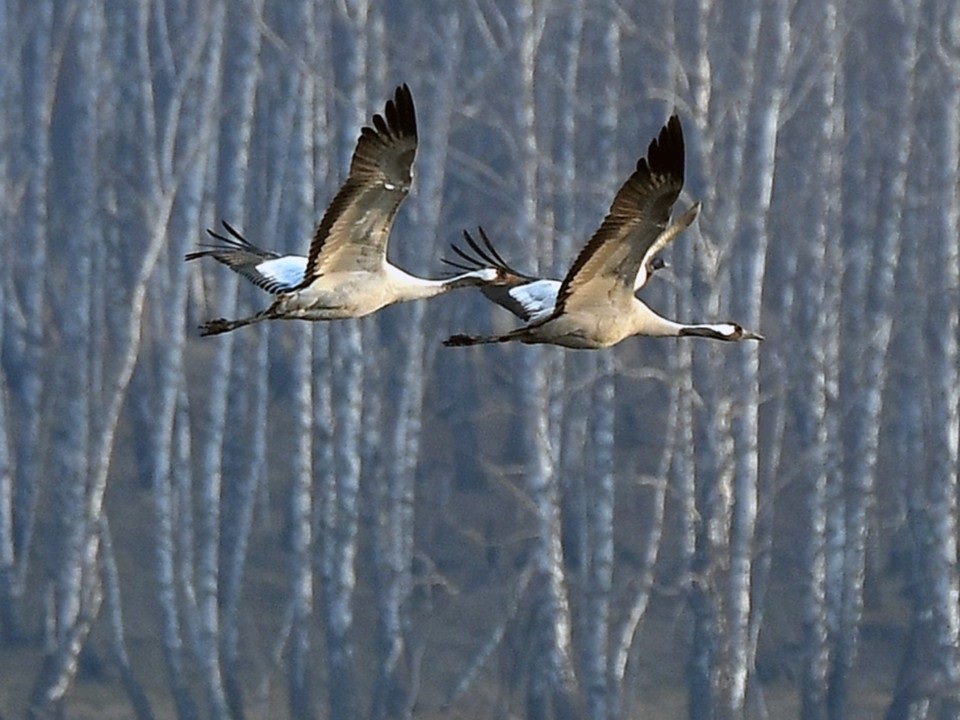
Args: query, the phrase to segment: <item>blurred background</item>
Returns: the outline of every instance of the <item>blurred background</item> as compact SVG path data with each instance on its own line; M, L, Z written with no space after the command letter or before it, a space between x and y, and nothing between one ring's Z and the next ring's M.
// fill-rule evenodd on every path
M0 714L4 718L641 718L959 718L956 505L960 421L958 318L960 311L960 6L952 0L423 0L0 0ZM447 334L510 329L516 320L472 290L389 308L363 321L266 323L219 337L198 338L198 322L259 311L269 298L211 261L182 261L223 218L265 249L306 254L313 228L344 176L359 130L403 82L411 87L420 123L416 183L395 224L390 259L412 273L437 278L462 230L483 226L508 260L524 271L561 278L671 111L679 112L687 143L687 183L677 209L702 201L699 220L674 243L642 296L655 310L684 321L733 320L766 334L765 344L634 338L603 352L512 346L445 349Z

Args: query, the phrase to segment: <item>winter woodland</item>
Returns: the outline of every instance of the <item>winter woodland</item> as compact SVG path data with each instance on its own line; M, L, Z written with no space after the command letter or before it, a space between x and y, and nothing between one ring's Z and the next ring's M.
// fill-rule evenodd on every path
M0 0L0 714L4 718L208 718L735 719L960 718L957 486L960 430L960 5L954 0L336 0ZM305 254L314 225L343 177L360 128L405 81L417 104L420 140L415 190L398 213L390 260L418 275L440 277L449 243L481 224L509 259L525 271L560 277L674 107L687 137L686 185L678 207L702 201L699 220L666 251L668 264L641 292L651 307L682 320L734 319L767 335L763 345L634 338L603 352L527 347L442 348L449 333L507 330L515 321L472 289L392 308L360 321L264 323L215 338L198 338L199 321L261 309L266 296L215 263L182 261L223 218L264 248Z

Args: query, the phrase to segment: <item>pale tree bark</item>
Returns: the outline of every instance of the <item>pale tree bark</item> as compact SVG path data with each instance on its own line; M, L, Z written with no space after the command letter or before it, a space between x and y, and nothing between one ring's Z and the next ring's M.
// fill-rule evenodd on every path
M852 338L848 348L844 342L845 366L854 368L842 387L849 408L844 425L844 470L847 488L845 495L846 531L846 556L844 560L844 587L836 658L833 663L832 710L834 717L842 717L846 700L843 679L857 660L859 625L863 611L863 591L871 510L873 506L882 426L881 418L889 368L887 363L895 306L894 293L903 234L901 223L906 202L908 166L915 129L911 119L916 91L916 69L922 52L920 3L910 0L897 4L900 26L898 34L900 45L892 56L895 70L889 79L899 100L894 106L891 122L892 134L886 142L893 152L893 166L880 191L879 206L885 209L871 245L859 247L851 245L843 266L844 337ZM861 183L851 195L851 206L858 202L857 195L865 195L863 186L869 179L862 176ZM866 224L862 218L869 210L859 208L852 220L862 226ZM855 85L851 82L850 91L855 92ZM852 5L851 14L859 11Z
M268 322L252 329L253 349L237 356L234 383L245 391L233 400L232 418L248 418L246 423L231 422L231 480L223 489L224 516L221 533L221 650L225 692L233 720L244 717L249 706L252 716L262 712L259 706L268 693L274 671L279 671L284 650L299 651L290 641L293 630L295 596L291 595L286 607L284 624L269 661L271 668L256 687L257 697L251 701L249 692L245 694L240 674L240 651L241 633L248 625L241 622L241 606L251 538L258 520L269 522L270 493L267 482L270 391L268 370L274 361L289 365L292 359L284 352L273 354L270 341L274 329ZM302 157L294 160L295 144L288 141L295 136L296 115L300 104L297 89L302 73L292 82L285 80L278 89L283 101L274 106L265 121L270 139L265 184L257 224L263 232L289 238L291 252L301 253L313 214L312 206L306 209L296 196L310 190L312 203L312 185L297 181L293 200L284 203L289 183L286 170L310 159ZM282 212L291 216L294 227L290 232L280 219ZM254 110L250 105L247 122L252 126ZM294 691L294 677L289 674L288 690ZM301 463L302 457L293 452L293 465ZM268 88L271 84L257 80L257 88ZM288 668L298 664L291 653ZM258 506L264 509L263 516L254 516ZM249 147L244 151L249 158L253 156ZM290 433L297 436L298 445L303 442L301 435ZM301 643L308 640L306 636L295 641ZM290 532L291 546L296 542ZM289 327L296 333L296 323ZM247 98L252 104L254 93Z
M5 620L14 624L7 628L8 639L18 641L21 637L20 616L31 553L37 501L41 485L41 423L43 406L42 357L45 325L41 320L45 311L44 281L47 261L48 186L52 157L50 131L58 58L52 48L53 4L50 0L41 0L24 11L24 22L32 28L25 41L20 91L24 108L24 166L11 169L25 181L20 231L22 235L14 289L17 298L8 297L3 309L6 316L5 350L9 353L8 379L11 383L11 414L19 429L13 450L15 470L11 502L11 527L14 558L10 588L12 607Z
M777 434L785 425L786 396L775 391L764 423L760 422L761 373L760 353L745 344L737 350L739 400L747 415L735 425L738 464L735 477L737 504L735 508L731 565L731 607L733 678L729 708L730 717L738 717L744 713L750 694L762 704L761 689L752 677L763 616L772 552L775 485L768 478L778 477L778 468L772 460L766 464L766 476L760 476L759 428L763 424L776 429L767 440L768 447L778 446ZM789 16L793 5L787 0L778 0L772 3L756 3L751 9L749 46L753 46L765 32L771 39L767 53L757 54L752 63L750 95L759 98L755 122L759 144L751 170L755 185L744 181L745 191L755 200L745 208L743 233L746 277L735 279L732 308L748 327L760 327L763 288L780 127L787 97L786 86L793 31Z
M667 416L664 425L664 441L655 476L644 481L650 490L646 505L651 511L642 536L643 550L639 566L632 574L626 611L613 631L610 661L610 677L612 700L610 717L632 717L634 711L628 691L633 683L637 672L630 673L630 665L636 665L642 649L638 641L638 635L650 602L654 584L656 563L659 556L664 529L665 507L671 465L682 455L678 444L681 409L680 384L675 382L670 385ZM681 377L681 371L676 369L682 364L682 357L671 360L670 377Z
M800 253L802 272L797 278L796 329L811 340L797 358L795 402L797 409L800 450L808 460L809 474L805 478L808 525L804 560L807 576L802 603L803 623L802 632L803 664L801 670L801 717L810 720L829 717L831 701L830 666L837 660L831 618L836 616L841 590L843 551L842 527L843 509L838 450L838 432L839 290L839 268L841 226L841 199L835 189L841 186L844 115L844 80L839 47L844 30L842 7L833 2L827 4L823 18L824 57L829 59L821 81L818 108L822 115L819 131L810 141L818 148L816 174L823 179L812 240Z
M328 324L313 331L312 393L313 441L312 535L314 540L313 565L316 597L322 606L319 613L324 627L329 616L331 597L328 586L331 581L335 549L332 545L337 524L337 476L336 453L337 433L333 411L333 379L331 337L333 328ZM315 83L313 121L314 173L313 184L315 189L330 187L336 175L338 142L328 119L336 114L332 83ZM317 6L314 11L316 41L312 44L315 48L322 43L325 49L331 45L333 12L330 8ZM325 199L314 192L314 203ZM327 57L322 60L332 65L332 60Z
M584 588L586 596L584 606L583 670L581 678L589 716L595 720L605 720L613 716L614 697L610 663L611 598L613 583L614 561L613 531L615 491L615 367L613 354L608 351L593 357L593 373L590 430L592 451L590 470L583 473L587 475L584 502L586 506L585 523L587 552L585 558ZM611 188L610 197L620 182L619 154L612 148L619 124L619 97L621 90L621 31L618 24L610 23L604 34L606 90L603 110L600 116L600 129L606 145L606 176L604 185Z
M172 239L156 282L163 309L154 313L155 328L167 339L155 352L154 420L151 437L153 511L155 516L156 569L164 656L170 685L179 718L195 718L198 712L188 684L184 646L185 634L193 643L191 649L205 668L203 675L209 699L212 695L208 659L212 656L202 646L199 615L194 586L193 539L193 514L189 490L192 480L183 439L190 431L187 413L183 359L185 336L187 271L182 254L194 244L205 180L209 169L217 118L214 110L219 76L223 18L217 12L187 19L174 13L153 18L149 3L139 3L136 17L137 63L135 71L140 90L140 128L147 150L144 165L147 223L152 229L151 241L163 245L169 231ZM207 484L204 504L209 506L211 494ZM181 63L164 62L175 55ZM219 492L214 490L215 502L219 505ZM210 548L204 544L201 555ZM209 588L209 573L204 586Z
M242 684L239 674L240 604L257 488L266 480L266 408L265 367L270 329L265 323L251 331L255 346L252 353L243 355L240 371L245 371L247 382L242 384L250 393L242 400L249 408L250 423L229 422L231 426L240 425L244 440L222 428L220 452L242 457L233 476L220 490L223 512L220 518L218 602L220 606L218 637L223 690L232 718L238 720L244 716ZM213 95L219 91L227 109L220 121L220 156L217 162L217 211L221 217L242 227L254 217L246 212L255 106L261 73L260 60L262 33L258 20L263 10L262 0L242 5L227 3L225 14L229 39L223 50L223 75L220 88L210 88ZM225 307L235 308L236 279L221 269L216 293L226 295ZM269 203L265 214L258 214L260 231L276 228L274 204ZM286 108L292 101L276 109L272 116L288 117ZM282 124L282 137L288 137L290 125ZM226 381L216 384L217 393L224 391ZM275 152L274 160L277 164L286 154ZM283 178L274 167L270 176ZM231 349L218 347L218 352L229 353Z
M682 308L684 314L714 317L732 316L748 327L759 327L766 268L766 217L771 207L780 117L784 104L790 40L789 4L749 4L744 12L733 12L709 0L697 2L692 41L691 108L698 130L696 163L688 162L688 177L707 179L702 200L706 212L701 216L702 240L695 246L696 262L690 274L693 299L701 301ZM741 718L746 711L748 689L755 656L763 591L756 581L764 568L755 564L758 522L761 505L760 446L761 355L755 343L732 345L698 344L681 352L689 353L697 402L691 408L696 475L688 525L692 532L690 601L693 614L693 637L688 675L691 717ZM733 57L740 71L731 74L726 71ZM736 37L735 43L716 40ZM681 428L691 421L681 417Z
M11 428L9 417L7 391L9 384L5 370L0 366L0 646L11 641L16 632L14 583L15 557L13 514L14 469L10 446ZM7 109L20 100L12 86L12 73L1 73L0 78L0 232L9 236L13 234L14 205L9 157L12 153L10 128L14 125L12 114ZM12 55L9 51L11 40L11 14L6 0L0 0L0 53L0 62L9 67L13 66ZM0 272L0 307L5 308L15 300L11 271ZM4 346L5 313L0 312L0 349ZM13 259L8 249L0 258L3 267L9 267Z
M956 7L938 6L933 42L941 65L942 120L932 124L943 129L931 151L935 160L927 181L911 191L911 198L935 196L940 220L931 226L925 218L915 224L919 247L935 248L909 277L919 277L928 289L926 308L908 318L911 346L926 349L926 364L915 355L910 359L918 370L913 376L926 392L903 392L914 425L920 427L907 437L923 434L916 451L904 460L908 534L907 595L910 601L911 625L887 719L896 720L919 717L958 718L960 711L955 692L960 677L958 600L957 553L957 481L960 434L960 380L958 366L958 307L960 303L960 263L957 240L960 229L960 128L944 114L960 111L960 86L956 74L960 66L960 17ZM919 479L913 471L918 466L924 469ZM918 396L929 398L924 408Z
M695 395L692 370L694 345L690 343L680 343L673 355L672 368L673 384L677 391L676 400L675 452L668 466L668 481L677 502L679 519L678 564L680 568L678 583L687 594L688 605L693 599L694 585L700 581L694 574L695 559L698 541L698 528L695 459L694 417ZM671 255L671 262L678 276L692 278L694 274L694 240L690 237L687 242L675 242ZM698 712L700 702L697 658L691 649L686 668L688 718L703 717ZM671 65L684 67L686 63L680 53L680 35L683 29L678 9L674 6L666 29L668 45L676 50L671 56ZM680 317L689 311L692 300L689 293L676 293L672 306L665 308ZM672 74L679 74L680 69L673 69Z
M324 536L324 558L322 572L328 679L328 712L334 717L353 717L356 710L355 698L356 686L353 663L354 645L351 635L354 623L352 603L356 585L356 566L363 421L364 338L358 321L331 324L330 362L332 382L332 405L334 433L334 474L324 491L322 501L325 505ZM338 6L338 20L348 27L342 38L345 44L347 101L345 111L339 114L341 133L337 155L339 168L347 168L360 127L366 122L367 23L370 11L369 0L348 0Z
M162 250L166 248L166 236L174 194L180 178L168 178L168 186L146 185L148 215L155 222L145 244L135 253L125 253L122 248L129 242L114 226L104 227L106 240L113 242L108 255L94 254L98 276L124 277L113 286L113 294L107 299L102 282L94 287L95 314L93 345L101 350L94 359L88 392L95 402L98 423L94 423L86 504L87 523L83 555L85 573L97 573L102 532L108 532L102 512L121 412L131 388L131 378L139 356L141 332L149 282ZM110 585L111 559L103 570L111 622L114 629L115 658L119 664L124 684L138 713L142 715L151 713L133 675L124 647L119 588ZM135 133L136 104L131 108L124 107L124 113L111 115L99 124L104 139L123 129ZM200 179L191 184L189 176L179 189L187 221L192 226L196 221ZM100 206L126 205L128 189L124 183L111 180L101 184ZM138 37L141 20L141 6L116 18L122 28L112 36ZM111 73L127 78L119 47L112 41L107 49L114 65L100 70L101 82ZM197 146L188 142L181 152L188 159L195 154ZM194 107L201 116L210 107L199 101ZM184 66L187 74L197 66L187 61ZM121 258L127 258L123 272L118 271ZM111 107L121 102L113 98L104 106ZM201 133L195 142L202 143L207 136ZM179 329L182 343L182 302ZM178 345L175 330L170 344ZM135 66L132 77L136 82L138 71ZM107 163L117 159L107 154ZM103 141L104 151L111 146ZM183 282L174 287L176 294ZM126 166L121 160L115 166Z
M555 223L553 247L553 268L559 278L575 256L583 240L577 222L578 189L577 182L577 157L576 148L579 104L578 85L581 59L584 43L585 8L583 0L570 0L564 13L566 22L562 61L562 79L559 91L559 129ZM562 424L555 432L562 433L558 451L562 509L563 548L568 571L577 572L583 569L586 552L586 537L585 500L587 496L583 448L587 447L587 429L589 414L581 411L566 411L579 400L566 393L558 393L558 401L566 403L562 416ZM569 387L584 377L590 358L564 355L561 359L565 382Z
M527 686L527 716L533 720L569 717L574 711L577 692L571 645L571 619L561 544L559 491L552 447L553 431L550 421L550 366L558 351L551 348L530 347L519 350L520 404L523 409L524 444L528 450L526 484L535 512L534 575L533 580L532 653ZM538 177L540 164L536 122L536 100L534 93L538 51L546 20L545 7L531 0L524 0L515 4L515 30L520 59L520 83L515 102L519 133L518 152L520 179L520 207L517 236L535 241L539 257L549 257L544 251L543 232L539 230Z
M377 603L377 650L378 672L375 680L371 718L410 718L417 698L416 680L422 645L413 628L410 608L413 577L416 478L420 451L427 357L434 349L425 346L430 337L425 319L426 303L418 302L407 306L405 354L396 382L396 417L392 433L387 441L389 453L384 459L386 467L381 490L373 493L377 501L373 514L377 525L374 529ZM456 90L463 33L457 13L445 12L436 21L438 33L435 45L429 50L444 60L430 82L434 93L418 117L424 133L428 127L432 143L421 145L417 161L416 236L424 239L437 237L443 203L449 140L456 103ZM415 268L431 267L434 255L428 243L408 243L401 259Z
M352 717L354 705L353 642L351 635L353 624L352 600L356 585L355 562L357 550L358 508L360 472L360 436L362 420L362 354L359 329L352 322L331 327L331 374L333 378L334 460L334 473L324 494L325 516L324 559L323 576L329 683L329 710L332 717Z
M106 515L102 515L100 522L104 604L105 613L110 627L110 650L114 660L120 670L121 678L137 720L153 720L154 716L150 701L142 685L136 678L126 646L123 616L122 612L120 583L112 539Z
M610 662L611 599L614 567L614 538L615 464L614 460L615 400L615 371L612 354L606 353L598 358L594 382L592 407L594 415L592 431L593 461L593 474L587 508L587 529L589 536L589 550L585 608L587 616L582 679L589 717L600 720L613 717L613 692Z
M233 334L215 339L209 374L207 402L203 415L203 429L198 450L200 461L197 483L195 580L196 584L196 604L187 603L186 614L197 613L187 627L197 633L192 639L209 716L215 720L223 720L231 715L222 669L220 608L221 528L221 497L223 481L223 453L225 448L228 392L232 368ZM248 129L244 122L248 118L245 101L252 102L244 93L253 82L248 73L227 74L220 78L224 68L226 9L224 2L215 2L208 9L208 28L205 47L206 91L214 96L219 89L229 103L235 99L239 105L238 113L227 113L227 118L238 117L237 123L221 134L222 141L218 158L208 157L207 171L222 180L222 199L220 204L226 216L239 218L244 199L245 156L249 140ZM224 284L217 288L216 315L229 317L236 311L236 279L223 269ZM226 84L231 78L242 84L239 90Z
M186 421L186 414L181 406L186 396L182 369L186 321L185 268L182 258L188 246L189 231L199 218L195 210L192 218L187 214L172 234L170 252L157 276L166 300L161 309L154 312L154 330L166 337L154 356L155 385L149 441L151 464L151 494L154 519L155 567L161 630L161 642L168 680L178 718L188 720L198 717L198 711L188 683L178 586L182 579L182 567L177 560L179 553L178 533L185 518L178 497L178 486L190 486L192 477L186 464L177 460L177 433L189 433L189 427L177 427ZM154 64L162 66L160 59L175 50L168 44L173 40L151 21L151 3L144 1L137 4L135 46L137 50L135 69L140 107L139 131L148 151L143 162L145 192L152 198L147 213L147 224L163 238L171 222L173 170L167 158L175 157L172 144L178 133L167 124L175 122L176 114L169 112L159 93L154 93ZM184 78L177 76L171 73L162 77L177 90L171 103L184 92ZM191 173L205 172L205 162L197 162ZM167 51L160 50L157 57L151 53L154 40Z
M141 2L123 17L130 26L129 35L140 53L128 74L139 91L132 115L143 140L144 153L122 164L135 168L129 173L138 178L146 212L146 224L150 229L147 243L136 257L125 300L119 304L123 311L107 306L107 326L115 340L113 351L119 362L116 372L97 371L104 389L97 395L107 397L93 454L92 478L88 508L91 529L96 522L103 501L117 421L139 351L140 328L148 282L160 253L167 245L167 231L172 229L171 251L157 276L157 286L166 300L161 311L153 313L153 322L167 338L157 359L157 429L147 444L156 451L154 467L155 508L158 518L158 575L164 623L164 643L181 718L193 716L178 652L180 642L173 565L172 520L177 511L170 509L169 476L173 463L169 449L177 393L182 389L180 363L183 341L184 276L182 259L188 230L196 227L204 162L195 162L198 148L210 145L210 102L185 103L186 93L202 58L202 49L182 55L181 75L154 75L146 39L150 31L149 6ZM166 80L173 90L164 107L157 106L152 85ZM87 537L88 563L96 559L99 536ZM179 129L188 126L193 139L177 146ZM119 622L120 608L113 608L110 616ZM211 96L201 88L195 92L203 100ZM136 686L126 681L135 703ZM160 43L171 38L158 32ZM180 173L184 167L191 168L185 177ZM119 599L118 591L107 600ZM174 197L179 199L174 213Z
M58 398L53 465L53 499L56 510L55 534L49 539L55 549L48 581L53 600L49 608L48 626L52 634L45 639L43 660L31 694L29 717L44 717L61 706L75 676L79 655L99 608L101 596L95 563L85 564L84 552L87 533L87 484L91 469L91 397L87 390L91 377L91 325L92 261L100 220L96 207L99 84L97 78L97 65L101 60L100 49L102 16L92 1L78 7L76 59L78 78L75 88L77 109L71 128L70 140L74 174L85 175L89 181L74 189L70 210L76 230L66 239L73 262L70 297L59 310L61 342L57 372Z
M734 468L732 439L721 430L730 420L731 403L721 386L721 348L700 342L691 348L692 387L699 400L693 405L692 431L694 454L694 542L690 568L689 604L692 614L691 647L687 670L690 719L711 718L724 706L729 687L724 656L728 637L722 558L729 552ZM712 0L699 0L696 9L694 79L692 86L692 113L701 138L701 152L697 159L702 163L704 177L711 178L702 199L704 207L711 208L714 221L700 220L702 234L690 283L700 313L710 317L720 316L721 298L730 286L722 266L723 253L717 244L727 241L736 223L735 206L718 192L721 186L738 181L736 169L726 173L720 149L725 125L720 120L723 108L719 107L719 89L714 87L714 55L712 42L719 11Z
M290 564L289 577L292 613L288 679L290 715L296 718L311 718L309 671L310 627L314 596L311 548L313 540L313 372L314 327L309 323L300 323L294 330L295 335L291 383L293 390L293 433L296 439L291 477L290 502ZM293 214L297 219L291 223L291 236L299 238L310 238L313 223L315 186L315 136L314 123L316 82L312 76L303 73L296 85L298 101L293 134L291 185L294 191ZM316 21L312 4L307 1L300 6L299 21L304 34L303 51L306 57L317 54Z
M747 327L760 328L768 238L768 219L773 202L773 187L777 163L777 142L786 94L785 85L791 41L790 4L785 0L770 3L753 3L749 11L745 44L743 97L755 113L740 120L737 145L732 154L743 162L736 174L740 197L735 220L737 231L733 250L738 259L730 287L731 314ZM733 719L746 715L747 695L755 659L769 553L758 552L757 538L761 496L772 497L772 485L761 480L759 449L761 385L761 353L754 343L742 343L732 350L736 378L732 430L734 438L734 471L727 591L726 688L720 715ZM747 132L755 128L758 145L751 153L746 150ZM772 515L773 502L766 502L765 512ZM760 37L770 38L761 44Z
M960 125L949 120L960 116L960 12L955 4L943 3L948 20L940 26L949 28L945 84L945 108L940 115L942 126L942 158L936 183L942 190L939 253L935 260L942 274L939 279L940 291L931 295L931 308L927 316L934 324L935 339L929 351L935 383L929 395L933 399L932 418L943 418L932 423L928 496L932 510L930 562L934 584L932 612L938 630L933 646L936 666L948 689L956 688L960 674L960 660L957 649L960 642L960 581L958 577L957 523L960 477L960 249L956 240L960 235ZM960 704L953 692L946 692L940 717L960 718Z

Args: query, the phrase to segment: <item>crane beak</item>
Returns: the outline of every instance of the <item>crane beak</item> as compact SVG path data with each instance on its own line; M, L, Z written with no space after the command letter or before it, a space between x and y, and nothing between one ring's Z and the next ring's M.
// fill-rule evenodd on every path
M743 331L742 339L749 340L764 341L765 337L763 335L747 330Z

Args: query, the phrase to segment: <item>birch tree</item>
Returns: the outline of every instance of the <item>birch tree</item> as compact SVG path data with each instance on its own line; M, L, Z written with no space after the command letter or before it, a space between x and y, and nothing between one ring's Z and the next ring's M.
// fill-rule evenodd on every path
M100 218L96 212L97 114L99 95L96 64L100 61L101 17L93 3L85 3L78 9L76 61L79 71L74 100L78 107L70 137L75 173L93 173L89 182L76 189L71 204L76 226L81 229L69 235L70 253L75 259L72 274L73 301L60 309L63 351L58 373L57 451L52 465L55 479L53 495L58 521L53 539L56 551L49 573L48 633L43 662L31 695L31 716L41 717L60 705L75 676L79 655L99 608L101 598L97 567L85 564L83 555L86 526L87 479L90 472L91 399L86 389L91 376L91 306L93 238L98 234Z
M14 588L15 553L13 519L14 461L11 450L11 430L6 392L8 387L6 372L0 366L0 646L6 644L16 632ZM8 129L13 123L12 113L7 110L11 106L16 95L13 89L13 73L1 72L0 78L0 112L0 188L4 188L4 195L9 196L12 183L9 157L12 153L11 134ZM0 45L10 54L10 23L8 2L0 2ZM0 201L0 232L11 232L13 227L13 203L11 198ZM0 274L0 307L6 307L8 299L13 302L12 274L8 272ZM0 347L3 347L5 318L0 313ZM9 266L12 262L9 251L2 256L3 265Z
M12 495L10 500L13 564L10 580L11 611L5 618L15 624L6 631L15 640L21 636L20 617L33 541L37 503L41 482L41 454L35 451L41 444L43 397L42 357L45 325L39 321L45 311L44 284L47 261L48 185L52 159L50 132L58 57L52 48L53 2L44 0L21 10L22 21L33 28L24 38L23 65L18 91L22 99L22 126L24 130L24 148L21 165L10 170L24 182L20 228L24 242L12 290L4 305L5 323L4 347L10 358L6 367L11 389L11 415L16 421L18 432L13 450L14 468Z
M615 366L612 352L603 352L595 358L592 393L591 443L593 451L590 476L586 483L591 489L586 495L586 529L588 540L585 580L586 589L583 683L589 717L600 720L612 717L614 692L610 672L611 601L614 567L615 435ZM601 132L611 140L615 137L619 122L619 104L617 100L621 85L621 31L619 25L611 23L603 34L606 53L604 60L607 89L600 125ZM610 197L615 193L618 184L617 153L608 148L605 186L611 188Z
M352 605L356 584L356 562L361 470L360 460L363 423L364 341L359 322L335 323L330 329L330 355L334 436L334 473L323 493L324 515L324 555L322 571L330 715L337 717L352 717L356 710L354 698L356 689L353 666L354 645L351 635L354 622ZM364 79L367 67L367 42L365 27L369 19L370 6L368 0L349 0L338 7L336 21L345 27L345 71L348 103L346 111L338 114L342 130L336 154L339 167L347 168L358 130L366 121L367 94Z
M795 381L810 390L792 400L799 408L798 433L802 452L811 459L805 483L808 539L804 551L805 586L803 601L803 662L801 678L801 717L808 718L828 717L830 668L835 659L828 616L834 615L840 595L840 572L843 554L839 523L842 516L837 439L838 330L839 287L835 271L839 243L829 241L839 235L840 204L837 191L841 175L843 116L843 77L839 49L843 31L842 7L833 3L826 6L822 39L825 44L826 71L820 81L818 111L822 113L818 134L812 139L818 150L818 176L825 179L818 201L816 240L799 255L804 272L796 277L796 325L810 340Z
M295 451L291 477L290 502L290 586L292 615L289 669L289 696L291 717L310 717L310 688L308 661L310 645L310 622L313 606L313 577L311 559L313 524L313 396L312 392L313 342L313 329L308 323L296 328L295 352L292 360L293 374ZM298 99L294 130L292 186L295 190L292 214L296 219L291 236L301 238L310 237L314 212L314 147L315 79L304 72L298 80ZM303 55L306 59L319 54L316 19L310 3L302 3L298 19L303 33Z
M573 712L577 692L571 645L571 619L562 554L558 486L551 440L553 433L549 404L551 365L556 356L556 349L525 348L519 355L520 407L524 408L525 445L528 449L526 486L536 513L534 559L532 636L534 647L527 689L527 713L530 718L568 717ZM537 57L546 19L545 7L531 0L524 0L515 5L515 33L520 69L520 86L515 107L519 135L518 156L520 179L520 210L517 235L524 238L538 238L537 248L543 247L537 198L540 149L537 143L536 110L533 82L537 72Z
M169 230L172 240L155 279L159 309L155 309L152 328L166 340L153 356L154 386L150 443L153 511L155 518L156 573L162 629L162 645L170 689L180 718L195 718L198 711L188 683L189 659L183 648L191 640L191 649L198 650L199 626L193 563L193 509L191 505L192 474L184 454L190 452L184 438L190 431L184 370L188 268L183 261L184 253L194 245L210 163L215 118L213 106L219 80L218 31L214 31L210 44L202 41L209 23L220 23L218 15L205 15L200 23L175 14L153 23L148 2L136 6L134 42L137 56L132 72L140 89L139 130L149 151L142 160L143 189L148 225L154 229L154 241L164 241ZM164 61L176 54L184 61L178 66ZM171 26L180 32L168 32Z
M905 392L900 404L913 429L905 428L904 436L914 439L904 453L905 476L907 547L907 593L910 603L910 628L891 702L886 715L890 720L917 717L960 718L960 709L953 691L960 675L960 659L957 654L958 631L957 524L957 444L960 433L957 368L958 257L956 240L960 215L957 185L960 154L960 141L955 123L947 125L938 120L931 124L941 132L930 150L915 148L914 153L930 152L930 161L922 164L924 178L912 180L908 198L935 198L937 223L918 221L910 227L928 242L914 247L910 257L920 266L908 275L934 287L922 316L912 315L908 331L915 359L918 345L926 354L925 371L912 374L915 385ZM938 7L933 41L944 76L942 85L947 112L955 110L960 99L955 73L959 66L960 22L955 8ZM921 477L912 477L911 460L922 468ZM936 248L923 259L916 247ZM921 397L929 397L929 407L922 407ZM923 119L913 121L925 126Z

